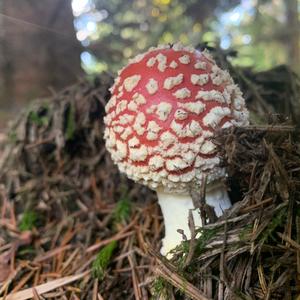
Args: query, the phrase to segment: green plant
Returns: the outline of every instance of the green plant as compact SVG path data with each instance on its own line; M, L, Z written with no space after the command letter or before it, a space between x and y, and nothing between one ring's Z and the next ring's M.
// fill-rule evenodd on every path
M131 215L131 203L128 197L127 196L123 196L117 203L113 213L113 218L115 223L121 223L126 221L129 220L129 219Z
M245 241L245 242L249 240L249 235L251 234L252 230L253 224L248 224L250 225L247 225L241 230L239 234L239 238L241 241Z
M8 138L11 143L16 143L17 141L17 134L15 130L11 130L8 134Z
M208 229L200 228L196 230L196 235L200 236L196 239L196 243L194 256L196 257L200 255L203 251L208 242L212 239L211 238L215 236L218 230L216 228L212 229ZM182 254L178 256L178 258L176 262L175 263L180 273L183 269L183 266L185 266L185 261L187 256L189 252L190 245L190 241L182 241L180 245L179 245L170 252L175 254L181 252ZM193 266L191 265L189 266L188 266L187 270L191 270Z
M165 294L166 286L169 284L163 278L159 276L160 277L155 278L155 279L152 285L153 295L154 296L150 299L159 299L160 297L161 296Z
M30 122L31 122L37 125L38 126L40 126L47 125L49 120L48 117L49 116L42 115L44 116L40 116L37 112L33 111L32 110L29 114L28 118Z
M287 209L288 208L284 207L275 214L272 218L270 222L267 226L258 237L261 244L263 244L267 242L270 238L275 241L276 241L275 237L273 237L273 234L276 228L280 226L286 221Z
M101 249L97 255L97 256L92 265L92 273L94 277L100 279L98 280L103 280L104 276L105 276L105 272L111 260L112 255L117 246L117 241L113 241L107 245L102 249Z
M19 225L19 229L20 231L24 231L31 230L36 226L38 218L37 213L33 211L25 211L23 215Z

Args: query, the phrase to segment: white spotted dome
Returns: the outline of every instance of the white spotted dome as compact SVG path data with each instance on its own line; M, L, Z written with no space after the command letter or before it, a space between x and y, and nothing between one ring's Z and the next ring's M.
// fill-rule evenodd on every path
M106 106L105 133L106 146L114 161L122 172L126 173L129 178L146 185L155 190L162 190L166 192L187 193L191 187L199 187L205 175L209 183L225 175L224 170L219 167L219 159L212 138L216 130L232 126L243 126L248 124L248 113L241 91L234 83L228 72L221 70L210 56L207 51L200 52L190 47L184 47L179 44L171 46L160 46L136 57L124 68L120 71L111 90L112 96Z

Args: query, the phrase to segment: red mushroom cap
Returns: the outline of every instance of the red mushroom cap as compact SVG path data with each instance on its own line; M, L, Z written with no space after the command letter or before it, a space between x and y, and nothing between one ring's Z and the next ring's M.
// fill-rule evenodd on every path
M172 46L160 46L134 58L127 66L120 71L111 90L112 96L106 107L107 114L104 121L106 125L105 136L107 149L111 152L112 158L119 168L121 172L125 172L129 178L147 185L154 190L174 191L178 193L187 193L192 185L199 186L205 174L209 183L224 175L224 170L218 166L219 162L215 146L211 139L217 129L233 126L242 126L248 124L248 113L241 91L234 83L228 72L221 70L216 64L207 51L200 52L190 47L184 47L178 43Z

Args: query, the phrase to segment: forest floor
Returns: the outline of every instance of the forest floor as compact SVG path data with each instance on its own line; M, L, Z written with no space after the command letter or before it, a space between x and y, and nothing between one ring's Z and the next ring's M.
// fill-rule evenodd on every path
M134 183L118 172L105 149L103 138L103 126L104 106L109 97L108 87L112 84L111 76L104 75L92 81L83 81L47 99L33 104L16 118L6 135L6 141L1 145L0 170L0 294L1 300L45 299L199 299L291 299L300 293L300 216L299 211L300 161L299 132L297 128L279 120L269 125L260 125L224 132L216 138L229 175L230 196L235 204L221 219L210 221L200 230L193 232L192 239L184 242L175 250L173 260L168 261L159 254L164 227L155 194L145 187ZM284 97L287 89L279 91L269 86L271 78L263 89L247 88L249 105L258 109L269 109L270 101L253 100L259 97ZM199 194L199 207L205 216L206 210L200 203L204 196ZM261 77L252 75L251 88Z

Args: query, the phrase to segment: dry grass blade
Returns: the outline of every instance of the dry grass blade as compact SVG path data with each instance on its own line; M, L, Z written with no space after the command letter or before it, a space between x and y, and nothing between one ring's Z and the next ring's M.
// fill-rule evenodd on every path
M282 234L278 232L278 234L277 232L278 236L288 243L292 246L298 251L300 251L300 244L299 244L287 236Z
M194 255L195 248L196 244L196 236L195 225L193 215L191 209L189 212L189 228L191 233L191 237L189 241L189 251L187 255L183 265L183 269L190 264L191 261Z
M48 292L52 291L58 288L66 285L83 278L85 276L90 272L86 272L76 275L72 276L68 276L63 278L51 281L44 284L39 285L33 288L31 288L17 292L7 296L5 300L25 300L27 299L34 298L36 294L37 295L41 295ZM4 298L0 298L0 300L4 300L5 299Z
M36 300L40 300L41 299L38 293L35 288L32 288L33 295L33 299Z
M251 126L247 126L243 127L244 129L253 131L253 130L257 131L270 132L292 132L297 130L296 127L297 126L285 125L249 125Z

